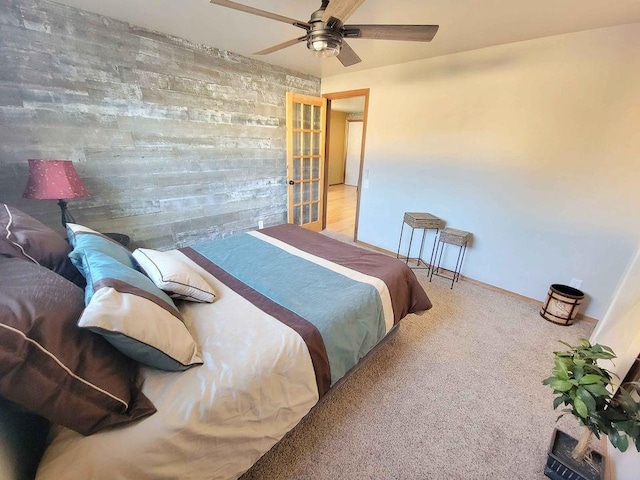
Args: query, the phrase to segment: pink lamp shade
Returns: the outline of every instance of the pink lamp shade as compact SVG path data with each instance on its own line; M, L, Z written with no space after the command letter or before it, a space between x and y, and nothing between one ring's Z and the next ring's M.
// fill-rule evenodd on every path
M88 197L89 193L82 183L75 170L72 161L62 160L45 160L29 159L29 176L26 188L23 194L23 198L42 199L64 199Z

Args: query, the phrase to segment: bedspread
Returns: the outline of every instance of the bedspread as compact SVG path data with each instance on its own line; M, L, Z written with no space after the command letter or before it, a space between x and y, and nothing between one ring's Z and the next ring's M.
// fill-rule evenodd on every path
M293 226L284 225L180 249L185 261L195 266L219 296L213 304L179 302L185 324L200 348L204 364L183 372L167 372L142 367L143 390L159 411L145 420L85 437L62 427L55 427L50 444L38 469L38 479L139 478L236 479L302 419L325 392L363 357L405 314L429 309L431 304L410 269L396 259L354 247Z

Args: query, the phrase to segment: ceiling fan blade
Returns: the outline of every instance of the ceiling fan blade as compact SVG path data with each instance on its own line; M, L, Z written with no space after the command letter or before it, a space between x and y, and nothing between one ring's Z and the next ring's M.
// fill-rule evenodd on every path
M331 0L322 17L322 22L327 22L332 17L339 19L343 23L360 7L365 0Z
M352 38L375 39L390 40L413 41L427 42L431 41L437 32L439 27L438 25L344 25L344 34L345 38ZM354 33L358 30L359 34Z
M341 50L337 57L343 65L343 66L347 67L361 62L362 61L355 51L351 48L347 42L343 40Z
M280 50L289 47L306 40L307 36L302 37L298 38L287 41L268 48L254 53L254 55L266 55Z
M280 15L242 4L237 3L229 0L210 0L210 3L255 15L290 24L307 30L311 28L311 24L304 22Z

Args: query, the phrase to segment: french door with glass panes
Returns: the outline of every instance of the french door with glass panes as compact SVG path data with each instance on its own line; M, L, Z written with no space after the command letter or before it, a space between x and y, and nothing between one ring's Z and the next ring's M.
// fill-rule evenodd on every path
M322 230L325 151L326 99L313 97L289 92L287 98L286 122L287 126L287 170L288 192L288 222L316 231Z

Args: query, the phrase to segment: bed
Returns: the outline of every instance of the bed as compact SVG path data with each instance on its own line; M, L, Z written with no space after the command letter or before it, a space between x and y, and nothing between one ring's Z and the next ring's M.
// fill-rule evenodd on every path
M378 253L361 249L291 225L282 225L163 253L164 260L182 265L209 285L215 297L213 302L174 300L182 322L197 347L179 371L166 371L141 364L138 370L141 393L151 402L156 411L122 425L116 424L87 435L59 425L52 425L47 447L37 469L37 479L136 478L158 478L223 479L238 478L290 430L377 345L389 334L408 313L421 313L432 306L412 271L402 262ZM137 256L145 272L153 279L153 271ZM95 295L109 288L99 288Z

